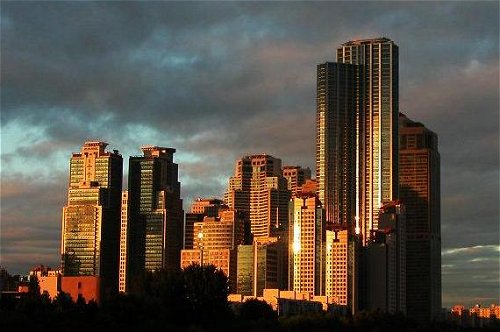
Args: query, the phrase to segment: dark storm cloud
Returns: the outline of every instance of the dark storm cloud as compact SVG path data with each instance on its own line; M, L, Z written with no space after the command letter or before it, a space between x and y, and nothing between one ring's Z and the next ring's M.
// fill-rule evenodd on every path
M23 229L31 237L57 245L43 262L57 261L61 209L66 193L68 158L87 139L102 139L124 154L126 166L128 155L139 153L138 147L149 143L175 147L186 209L194 197L221 195L236 159L245 154L267 152L283 159L283 163L314 167L316 63L335 60L335 47L350 39L388 36L400 46L400 110L414 120L422 122L439 135L442 172L442 236L444 249L481 246L498 246L499 230L499 140L498 3L492 2L352 2L240 2L236 3L182 2L1 2L2 97L1 101L2 151L2 264L22 272L38 259L34 255L50 243L22 242ZM443 274L444 296L454 302L451 291L462 281L469 298L487 293L498 294L498 285L475 283L481 290L468 288L460 273L465 273L469 265L456 262L451 272ZM481 275L490 275L495 269L481 265ZM19 176L21 193L12 191ZM39 176L28 176L34 169Z

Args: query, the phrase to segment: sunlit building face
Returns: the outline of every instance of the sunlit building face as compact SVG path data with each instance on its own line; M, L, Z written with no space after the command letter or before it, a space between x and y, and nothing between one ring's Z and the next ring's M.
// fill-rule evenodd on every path
M68 203L63 209L61 252L63 256L63 275L82 275L102 277L102 285L106 288L116 288L118 275L120 224L120 211L122 176L122 158L118 151L110 152L105 150L107 143L101 142L86 142L79 153L73 153L70 163L70 170L68 196Z
M396 199L398 195L398 125L399 83L398 46L388 38L378 38L346 42L337 49L337 62L360 65L361 70L359 79L358 100L358 110L355 121L356 125L356 215L359 219L361 231L365 245L369 237L371 229L377 229L378 221L378 210L384 202Z
M291 200L290 212L293 217L290 237L293 241L291 245L292 249L292 259L290 260L292 276L292 286L294 291L301 292L308 292L314 295L324 295L324 272L325 252L324 248L325 238L325 226L322 206L314 193L308 195L300 195Z

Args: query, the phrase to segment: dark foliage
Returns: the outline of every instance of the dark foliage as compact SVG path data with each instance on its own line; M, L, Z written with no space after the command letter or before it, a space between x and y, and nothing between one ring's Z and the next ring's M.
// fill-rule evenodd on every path
M496 324L483 328L463 328L448 322L435 322L426 326L420 326L399 314L392 315L379 311L361 312L353 317L327 313L305 314L279 318L267 303L256 300L249 300L237 306L237 316L233 315L227 300L228 288L227 277L219 270L212 266L192 266L182 271L159 271L145 275L142 279L141 292L126 295L120 294L106 300L98 306L95 302L86 303L83 298L73 299L67 294L62 292L55 298L51 300L46 293L40 295L38 281L33 277L30 283L28 293L18 299L3 296L0 300L0 331L44 330L57 331L188 331L196 332L229 331L247 332L254 331L300 331L371 332L394 331L421 332L463 332L500 331L500 325Z
M239 308L239 312L238 317L243 320L249 321L258 320L277 320L277 315L270 305L264 301L260 301L255 299L251 300L246 300Z

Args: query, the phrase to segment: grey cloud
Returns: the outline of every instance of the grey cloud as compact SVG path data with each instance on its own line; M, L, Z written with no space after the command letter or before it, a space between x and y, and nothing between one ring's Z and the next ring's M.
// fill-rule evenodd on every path
M3 176L1 187L1 233L0 231L2 265L8 268L11 273L24 273L32 266L38 264L57 266L59 259L60 238L61 230L61 212L65 200L67 175L54 175L53 182L39 182L33 177L26 177L18 174L12 178L7 179Z

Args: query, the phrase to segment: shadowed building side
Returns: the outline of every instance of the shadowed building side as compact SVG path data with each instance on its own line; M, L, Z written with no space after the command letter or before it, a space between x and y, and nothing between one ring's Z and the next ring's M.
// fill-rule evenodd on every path
M180 184L178 180L178 165L172 161L176 149L153 146L147 146L142 148L143 156L130 157L129 164L129 183L128 187L129 203L129 279L132 283L132 278L140 278L147 271L152 271L160 269L179 269L180 263L180 253L183 243L183 229L184 225L183 218L182 201L180 197Z
M408 316L419 321L427 322L439 316L441 305L441 244L440 221L440 156L438 150L438 138L436 134L428 129L421 123L415 122L400 113L400 159L399 163L400 181L400 198L406 206L407 219L407 304Z

